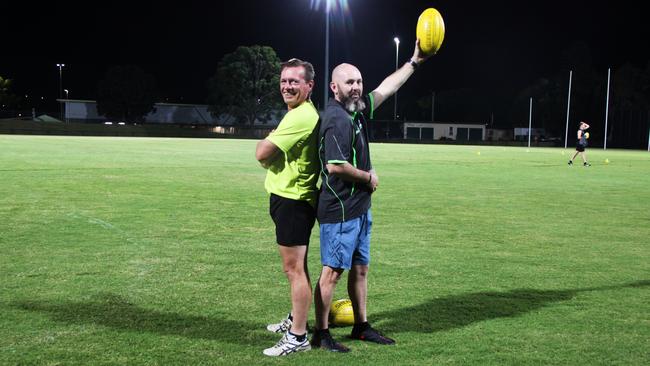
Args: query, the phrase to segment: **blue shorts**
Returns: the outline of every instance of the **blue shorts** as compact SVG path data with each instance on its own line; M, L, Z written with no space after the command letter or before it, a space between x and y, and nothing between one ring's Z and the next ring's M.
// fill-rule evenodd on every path
M320 242L321 264L332 268L349 270L352 265L368 265L370 261L370 242L372 223L372 216L369 209L366 213L354 219L339 223L320 224Z

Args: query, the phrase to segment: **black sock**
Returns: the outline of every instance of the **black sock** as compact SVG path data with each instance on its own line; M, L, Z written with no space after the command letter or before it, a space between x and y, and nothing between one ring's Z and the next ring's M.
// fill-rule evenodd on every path
M355 323L353 328L353 332L362 332L369 328L370 328L369 322L365 321L367 322L359 323Z
M290 334L295 337L297 341L301 342L305 341L306 337L306 333L304 333L301 335L297 335L289 331L289 335Z
M329 329L327 328L323 329L315 329L316 334L317 333L321 336L328 334L329 334Z
M291 321L293 321L293 317L291 313L288 314L288 319Z

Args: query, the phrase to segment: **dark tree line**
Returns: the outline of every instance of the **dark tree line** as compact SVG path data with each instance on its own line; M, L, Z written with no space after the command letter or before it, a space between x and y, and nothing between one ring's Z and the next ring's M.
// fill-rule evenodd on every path
M471 88L438 91L416 98L405 96L400 100L398 114L401 119L430 121L432 116L431 102L435 100L435 121L483 123L492 128L526 127L528 123L529 101L533 97L533 128L544 128L549 136L564 138L566 125L569 73L572 72L571 101L569 116L569 139L573 138L579 120L587 121L591 126L591 140L594 145L602 144L604 137L607 78L607 70L596 69L593 65L588 46L577 43L560 54L562 67L554 73L540 78L518 90L504 90L498 86L483 89ZM280 61L272 47L256 46L240 47L220 60L215 75L207 81L209 111L216 116L230 116L232 122L251 125L255 121L267 121L273 112L282 109L281 97L278 92ZM647 146L650 123L650 62L644 67L626 63L611 70L610 94L608 120L608 146L639 148ZM109 118L132 122L141 121L153 108L158 98L154 78L137 66L128 65L112 67L97 87L97 111ZM0 100L6 105L17 105L21 101L10 92L11 81L0 77ZM379 118L392 119L392 107L378 110Z
M233 53L225 55L218 64L216 74L208 81L208 99L209 109L215 117L224 114L232 116L238 123L252 124L257 120L266 123L271 117L272 113L282 107L281 99L279 93L279 83L280 61L272 47L255 45L250 47L239 46Z
M588 48L583 44L576 44L561 54L563 67L552 75L540 78L517 91L511 92L498 89L480 89L472 88L437 91L435 95L435 115L437 121L483 123L495 128L528 127L529 101L533 97L533 127L546 129L548 135L564 138L566 129L569 76L572 71L570 111L569 109L569 139L573 139L580 120L585 120L592 126L591 139L593 145L603 144L607 93L607 70L595 69ZM650 123L650 61L643 69L628 62L611 70L608 119L608 147L619 147L642 148L647 146ZM406 118L430 120L432 95L423 95L405 109L419 110Z
M99 114L105 116L110 119L132 123L137 122L141 122L146 114L153 110L154 105L158 98L156 90L155 81L154 77L144 71L140 67L133 65L126 65L113 67L108 70L104 79L99 82L97 92L97 109Z
M236 123L251 124L255 121L267 121L276 110L282 106L278 93L280 62L274 50L265 46L257 46L245 47L241 46L232 53L228 54L219 62L216 73L207 83L209 109L214 116L229 116ZM97 91L97 103L98 113L112 119L129 122L139 122L153 109L158 97L154 77L134 65L113 66L99 84Z
M587 121L591 126L591 144L602 145L604 140L605 119L607 115L607 145L613 147L628 147L641 148L647 143L650 120L650 63L643 70L626 62L622 67L610 71L609 105L607 102L607 72L596 73L593 69L577 69L573 71L569 117L569 139L573 136L580 120ZM512 120L518 117L527 116L530 96L533 98L533 119L536 126L544 128L553 135L564 137L566 127L569 72L565 71L553 77L540 79L534 84L519 93L511 113Z
M16 108L20 103L20 99L13 93L11 91L12 79L5 78L0 75L0 105L3 109Z

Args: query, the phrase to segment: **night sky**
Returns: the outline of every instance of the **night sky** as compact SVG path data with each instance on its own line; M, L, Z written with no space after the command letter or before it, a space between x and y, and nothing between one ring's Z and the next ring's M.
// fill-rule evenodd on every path
M211 1L153 2L149 1L64 3L60 2L22 2L18 5L3 5L3 38L0 61L0 75L14 80L13 92L52 99L58 97L59 73L55 63L65 63L62 86L70 91L70 99L95 99L97 83L111 65L135 64L154 75L162 101L189 103L206 103L206 82L215 72L219 60L238 46L255 44L271 46L282 60L297 57L313 62L317 73L314 100L321 104L324 60L325 20L322 1L319 9L313 9L313 0L239 0L235 2ZM483 88L505 93L519 90L537 79L559 72L562 66L561 52L573 44L583 41L590 48L596 70L606 74L608 67L616 68L627 61L644 68L649 59L649 28L643 12L630 1L463 1L349 0L350 11L344 19L332 17L330 52L330 68L343 61L355 64L362 70L367 91L372 89L395 68L395 36L400 37L399 59L400 65L412 55L417 17L426 8L435 7L442 13L446 26L446 37L440 52L419 69L417 74L399 91L403 98L415 98L438 91L466 88Z

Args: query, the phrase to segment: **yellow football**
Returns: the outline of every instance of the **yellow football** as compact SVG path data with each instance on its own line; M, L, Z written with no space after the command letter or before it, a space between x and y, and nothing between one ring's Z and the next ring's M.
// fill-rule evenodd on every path
M341 299L332 302L330 309L329 318L329 323L336 326L349 326L354 325L354 316L352 304L350 299Z
M428 55L437 53L443 42L445 31L445 27L443 19L440 13L435 8L428 8L422 12L418 19L416 30L416 36L420 41L419 45L422 52Z
M586 132L585 134L585 138L588 139L589 139L589 135L590 137L589 132Z

